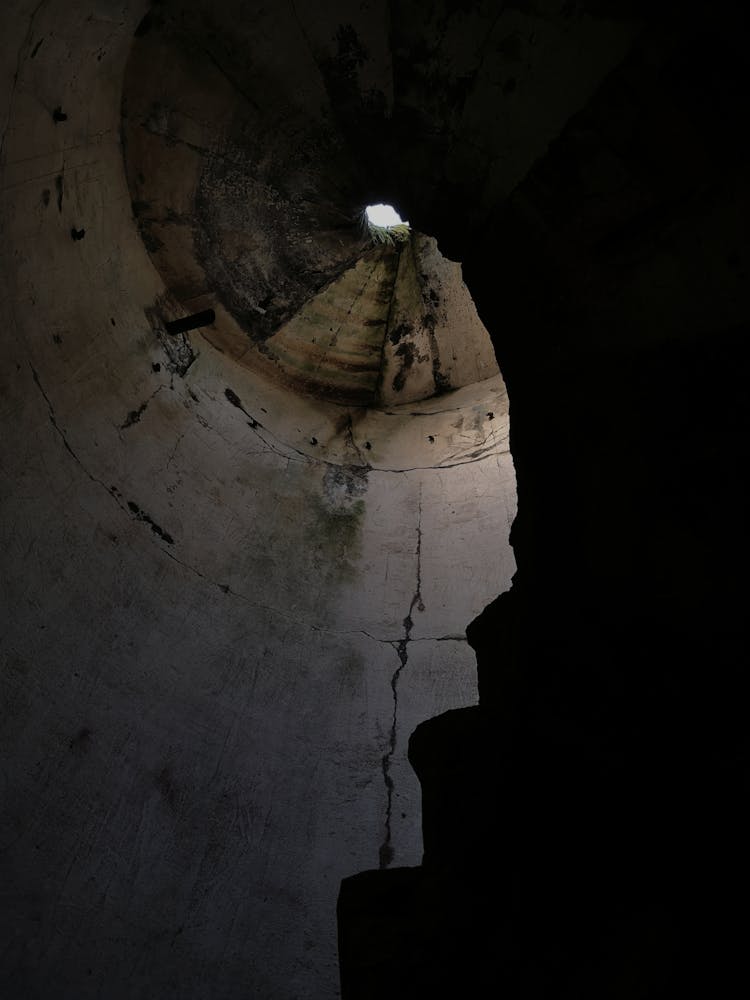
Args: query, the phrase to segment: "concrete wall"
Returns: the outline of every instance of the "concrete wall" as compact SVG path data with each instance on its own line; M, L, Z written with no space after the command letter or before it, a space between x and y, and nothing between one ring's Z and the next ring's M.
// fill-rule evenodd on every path
M337 995L335 902L341 878L366 866L418 864L421 852L418 786L405 758L407 736L424 717L477 701L474 656L465 643L464 627L510 580L514 566L507 538L516 505L505 390L498 375L416 406L349 413L271 384L213 348L198 332L172 342L159 332L159 318L179 311L149 259L133 218L119 140L121 80L134 33L147 4L51 0L8 4L2 16L2 361L0 372L2 724L0 731L2 950L0 992L9 997L200 997L319 998Z

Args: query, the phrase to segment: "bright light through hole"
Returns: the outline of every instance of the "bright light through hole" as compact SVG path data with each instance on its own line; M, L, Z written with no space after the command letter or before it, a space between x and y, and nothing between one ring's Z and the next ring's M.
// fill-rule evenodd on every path
M372 225L385 228L400 225L408 224L403 221L392 206L384 204L370 205L366 208L366 212L368 220Z

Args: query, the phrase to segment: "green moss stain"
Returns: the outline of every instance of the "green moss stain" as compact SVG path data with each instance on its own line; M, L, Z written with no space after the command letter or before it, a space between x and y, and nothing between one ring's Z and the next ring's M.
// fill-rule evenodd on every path
M315 536L317 540L316 553L316 561L326 584L345 583L353 582L356 576L356 564L361 552L360 543L361 527L365 509L364 501L358 499L349 510L329 510L320 499L316 498L313 512Z
M306 463L293 462L286 468L267 468L262 492L255 487L252 476L248 474L245 486L248 492L246 523L254 528L248 532L248 544L236 553L231 572L225 573L225 583L238 592L273 608L283 608L301 621L331 620L327 608L338 605L344 592L360 586L365 520L368 515L366 497L368 486L366 468L351 466L340 467L317 461Z
M367 489L367 469L355 466L328 466L324 472L321 493L313 495L311 505L312 523L314 538L313 543L316 565L325 586L335 586L342 583L351 583L356 578L358 562L360 558L362 529L366 508L364 497Z

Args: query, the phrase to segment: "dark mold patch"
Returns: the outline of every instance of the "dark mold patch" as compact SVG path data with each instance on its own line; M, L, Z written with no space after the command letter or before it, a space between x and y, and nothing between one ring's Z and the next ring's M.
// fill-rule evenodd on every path
M148 401L144 401L137 410L130 411L125 421L121 426L121 429L126 429L139 422L148 405Z
M147 250L151 253L156 253L163 248L164 244L161 240L148 230L143 227L140 227L140 232L141 238Z
M262 428L262 426L245 408L239 396L230 388L226 386L225 391L225 396L230 403L241 411L248 419L248 425L253 429Z
M435 395L441 395L450 391L452 388L449 377L444 374L440 368L440 359L436 355L433 359L433 380L435 388Z
M147 524L155 534L170 545L174 545L174 540L172 536L161 528L148 514L141 510L137 504L132 501L128 501L127 506L134 515L137 520Z
M171 206L168 206L165 214L166 221L174 225L185 226L192 226L192 217L188 214L176 212Z
M136 28L134 32L134 37L139 38L144 37L152 28L154 26L155 20L153 12L149 11L145 15Z
M154 779L154 785L170 808L175 809L178 802L178 791L174 783L171 772L171 768L167 764Z
M399 343L403 337L407 336L413 333L413 328L412 324L405 322L396 326L388 335L391 344L395 345Z
M87 727L82 727L74 737L70 741L68 745L73 754L77 756L85 756L91 748L92 734L91 730Z
M339 507L343 504L363 496L367 493L369 467L348 465L337 466L331 465L326 468L323 480L324 497L332 506Z
M395 356L400 359L400 367L393 379L392 384L393 391L401 392L405 386L408 374L415 362L421 363L428 360L428 355L422 355L417 352L416 345L410 341L403 341L395 350Z
M231 388L227 387L225 390L225 396L230 403L234 406L244 411L244 408L241 401L239 397Z
M406 377L408 372L412 366L416 357L416 352L414 344L410 342L405 342L397 348L396 354L401 360L401 366L392 381L392 387L394 391L401 392L406 384Z
M428 313L424 315L422 322L424 327L428 334L432 353L432 367L433 381L435 389L434 395L441 395L451 390L452 386L448 377L442 372L441 367L439 347L435 333L435 328L437 324L437 318L433 313Z
M257 349L319 291L354 265L361 255L362 241L353 221L341 220L330 195L320 192L320 202L301 200L299 192L317 188L322 182L318 175L323 158L327 164L331 141L326 127L308 122L297 150L290 150L288 159L264 194L256 185L261 176L259 161L249 152L242 152L236 159L208 156L194 201L193 232L196 261L205 273L208 286L248 336ZM248 140L240 119L230 129L230 141L243 150ZM229 218L232 233L248 233L230 255L226 253ZM262 231L264 249L258 254L253 233ZM308 238L289 239L291 233L309 234Z
M328 91L333 103L345 107L358 101L359 90L358 81L359 69L365 62L369 54L352 24L340 24L336 33L336 53L321 60L320 66Z

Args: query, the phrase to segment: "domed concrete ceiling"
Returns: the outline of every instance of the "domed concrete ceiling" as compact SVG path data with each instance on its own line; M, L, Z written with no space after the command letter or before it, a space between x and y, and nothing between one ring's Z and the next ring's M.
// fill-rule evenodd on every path
M742 142L745 22L731 4L659 5L623 0L288 0L7 0L0 9L0 414L0 647L0 995L4 998L326 998L338 995L335 906L341 877L379 867L353 880L340 926L356 995L433 995L478 996L543 993L557 1000L632 994L728 996L744 974L743 928L735 919L747 854L741 788L746 769L742 451L746 446L748 161ZM361 222L365 205L391 202L412 225L408 240L376 245ZM422 854L418 788L405 756L408 735L427 717L411 744L424 792L425 864L409 871ZM512 395L514 465L509 454L508 400L481 322L486 322Z
M4 199L3 542L4 725L1 732L5 911L3 987L7 996L47 995L54 981L65 995L319 998L338 993L335 905L340 879L365 867L417 864L421 855L419 791L406 759L406 740L421 719L477 700L474 657L465 640L465 625L509 583L515 566L507 535L516 509L507 398L491 345L456 264L416 227L402 244L374 245L361 218L366 203L392 194L380 149L365 157L341 123L344 55L328 65L316 39L350 51L381 111L393 78L382 10L375 4L362 31L372 54L362 67L339 4L301 15L238 5L157 4L145 22L147 4L17 3L3 45L11 98L2 149ZM189 332L169 333L167 322L210 309L214 320Z
M231 8L215 10L198 5L190 12L150 14L140 26L126 72L123 97L123 142L128 179L141 235L169 289L185 309L216 312L217 320L203 336L243 365L321 399L366 406L411 402L497 375L493 349L455 264L443 260L434 241L415 233L404 245L373 247L363 213L371 165L357 157L340 132L309 37L294 23L289 58L295 71L280 73L270 42L256 24L240 46ZM276 16L267 22L273 38L291 26Z

